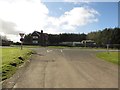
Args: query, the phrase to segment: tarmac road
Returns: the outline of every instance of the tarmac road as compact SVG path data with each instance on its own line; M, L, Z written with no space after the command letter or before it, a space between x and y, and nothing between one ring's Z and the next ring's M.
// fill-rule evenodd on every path
M33 55L30 63L26 68L25 70L19 78L14 85L14 88L118 88L118 66L108 62L102 60L96 57L95 58L95 53L99 52L94 50L95 51L80 49L58 49L42 48L38 48L40 49L36 49L37 53L38 54Z

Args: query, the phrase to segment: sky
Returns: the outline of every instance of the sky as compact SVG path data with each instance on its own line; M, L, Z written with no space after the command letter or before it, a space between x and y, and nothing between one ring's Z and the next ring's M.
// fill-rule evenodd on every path
M40 31L42 30L46 33L56 34L63 33L84 33L86 34L92 31L96 31L101 30L105 28L111 28L118 27L118 4L117 0L116 1L111 0L109 3L108 1L104 2L99 1L99 0L96 3L95 1L91 2L88 0L83 1L85 2L78 0L80 1L70 0L59 0L57 1L49 0L49 2L45 0L44 1L38 0L0 0L0 34L2 35L6 35L8 39L15 41L19 41L20 38L19 33L22 33L20 32L27 34L31 33L36 30L36 31Z

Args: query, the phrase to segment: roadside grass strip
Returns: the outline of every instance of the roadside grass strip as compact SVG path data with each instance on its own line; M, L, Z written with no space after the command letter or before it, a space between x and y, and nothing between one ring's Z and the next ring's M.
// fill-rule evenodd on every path
M41 48L43 46L35 45L23 45L23 48ZM9 47L18 47L19 48L21 46L17 45L12 45Z
M25 48L22 50L19 49L21 48L17 48L13 47L15 48L2 48L2 66L1 64L0 69L2 72L2 80L4 80L11 77L16 71L20 65L29 59L32 53L32 50Z
M107 61L109 62L113 62L112 63L120 65L119 60L120 62L119 54L120 56L120 52L108 52L110 53L106 52L99 52L101 53L97 53L97 57Z

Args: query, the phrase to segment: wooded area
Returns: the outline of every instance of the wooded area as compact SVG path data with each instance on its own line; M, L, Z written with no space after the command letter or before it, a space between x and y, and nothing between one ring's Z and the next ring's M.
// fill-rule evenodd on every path
M92 32L91 32L87 34L82 33L82 34L69 33L55 34L48 34L48 42L47 40L48 45L60 45L61 42L81 42L83 40L92 40L96 43L96 47L106 47L106 46L108 43L111 48L115 48L117 47L118 49L120 42L120 28L105 28L105 29ZM32 38L31 33L26 35L25 34L24 40L24 44L31 45L31 40ZM8 42L8 40L4 37L5 38L1 38L2 43L6 41Z
M95 41L98 45L111 44L120 44L120 28L105 28L104 30L100 30L95 32L91 32L87 34L87 39L90 39Z
M99 47L105 47L108 43L110 47L113 48L119 48L120 40L120 28L105 28L104 30L100 30L95 32L88 33L87 35L87 39L89 39L94 40Z
M120 28L105 28L105 29L92 32L91 32L87 34L82 33L82 34L69 33L55 34L48 34L48 45L60 45L61 42L81 42L83 40L91 40L95 41L95 42L98 48L99 47L106 47L106 44L108 44L112 47L116 47L120 46L117 44L120 44ZM31 34L29 34L25 36L24 41L24 42L28 42L29 43L32 37L31 38Z

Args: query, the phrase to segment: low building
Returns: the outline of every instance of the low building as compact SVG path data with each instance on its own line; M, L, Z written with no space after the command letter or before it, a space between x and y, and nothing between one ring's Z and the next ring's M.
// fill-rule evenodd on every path
M92 40L82 40L81 43L82 44L86 47L92 47L96 46L96 43Z
M80 46L81 44L81 42L73 42L73 46Z
M60 45L69 46L80 46L81 44L81 42L63 42L61 43L60 44Z

